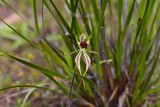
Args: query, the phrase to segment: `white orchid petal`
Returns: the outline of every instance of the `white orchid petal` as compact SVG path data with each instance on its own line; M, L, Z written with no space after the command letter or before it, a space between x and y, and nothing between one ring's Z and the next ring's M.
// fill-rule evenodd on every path
M87 55L85 51L83 51L83 54L85 58L86 65L86 69L84 75L83 73L83 77L87 72L87 70L88 70L91 63L90 57Z
M79 52L76 57L75 59L76 67L77 65L79 72L80 70L80 75L81 73L80 62L81 54L82 56L82 51L79 51Z

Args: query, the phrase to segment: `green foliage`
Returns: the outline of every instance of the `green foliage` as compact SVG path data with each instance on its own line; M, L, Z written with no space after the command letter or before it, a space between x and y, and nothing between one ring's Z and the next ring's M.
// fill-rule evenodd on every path
M78 105L75 99L83 100L81 105L85 102L89 105L94 105L98 107L133 107L131 106L137 107L145 105L150 106L160 105L158 101L159 97L158 92L160 92L160 74L158 69L160 49L159 41L160 31L160 2L157 0L140 0L140 4L135 0L130 1L124 0L118 0L118 2L109 0L65 0L63 1L69 13L63 15L62 9L52 0L42 0L38 3L42 5L42 20L43 28L40 26L38 10L37 0L33 0L33 12L35 25L35 29L38 40L38 43L33 43L32 38L28 38L20 32L0 18L0 20L4 23L21 38L36 49L43 54L48 65L48 69L38 65L1 51L1 55L15 60L40 72L50 79L60 90L50 89L44 85L40 86L34 85L29 86L25 85L13 86L0 89L0 91L18 87L34 87L28 95L30 95L35 88L38 88L52 91L62 95L69 95L69 102L73 103L66 103ZM87 73L86 78L80 75L76 66L75 65L75 58L76 54L72 54L69 58L64 54L78 50L77 38L84 33L87 35L91 35L90 41L91 43L87 50L91 50L97 52L98 56L88 53L92 63ZM56 36L62 36L62 41L65 45L62 49L52 44L50 39L49 41L43 33L45 29L45 17L43 11L49 12L58 26L60 35ZM5 5L22 18L20 14L15 10L6 1L2 0ZM87 87L84 87L77 88L81 80L82 77ZM81 69L85 71L85 65L81 65ZM147 104L150 100L151 105ZM111 33L106 31L111 30ZM59 80L54 78L61 78ZM24 101L26 102L27 96Z

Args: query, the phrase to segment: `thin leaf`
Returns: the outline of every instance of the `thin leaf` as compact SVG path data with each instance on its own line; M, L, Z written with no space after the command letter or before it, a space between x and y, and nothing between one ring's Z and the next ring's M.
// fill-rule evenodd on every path
M27 87L40 89L47 90L53 93L57 93L58 94L63 95L63 94L59 92L46 87L43 87L35 85L16 85L12 86L3 88L0 88L0 91L4 91L12 88L23 87Z
M136 0L133 0L132 5L130 9L127 17L126 22L124 28L123 35L124 37L128 29L128 27L132 18L133 13Z
M68 31L70 31L70 28L66 21L59 11L56 6L52 0L49 0L53 7L57 13L64 26L65 26ZM46 0L42 0L44 1Z
M28 43L37 48L39 48L37 45L29 40L24 36L12 27L2 19L0 18L1 21L11 29L17 34L19 34L17 35L28 42Z
M33 4L34 16L36 28L36 30L39 36L42 35L40 33L38 21L38 18L37 15L38 17L37 13L37 9L36 0L33 0Z
M24 107L28 98L37 88L30 88L23 101L21 107ZM38 86L42 87L46 85L47 84L42 83L40 84L35 85Z
M145 82L142 87L141 91L138 97L140 100L142 100L140 99L144 96L142 96L145 92L145 90L148 84L149 83L154 72L157 64L159 55L160 54L160 50L159 48L157 55L155 57L153 65L149 73Z
M1 51L2 53L8 57L17 61L25 65L37 70L42 72L43 73L51 76L55 76L61 78L62 79L66 79L66 77L56 72L50 70L46 68L40 66L32 63L30 62L28 62L24 60L17 58L8 54Z

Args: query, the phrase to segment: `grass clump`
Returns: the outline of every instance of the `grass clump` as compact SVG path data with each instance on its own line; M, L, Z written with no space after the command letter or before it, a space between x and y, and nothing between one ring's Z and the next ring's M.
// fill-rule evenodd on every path
M58 3L51 0L43 0L39 1L33 0L32 4L33 6L33 11L35 26L32 30L37 33L34 33L38 39L37 43L33 42L32 40L27 38L18 31L1 19L4 23L16 33L20 37L28 42L32 46L43 54L48 66L47 68L21 59L7 53L1 50L3 56L8 57L39 71L52 81L57 87L53 90L52 88L43 86L34 86L34 88L40 88L52 91L64 96L69 96L68 105L74 106L77 105L78 107L82 106L111 107L126 107L155 106L159 106L159 95L157 94L160 90L159 83L159 78L160 74L158 71L160 49L159 44L160 22L159 18L160 14L160 2L157 0L139 0L141 1L132 0L128 1L124 0L113 1L109 0L76 0L72 1L66 0L60 2L65 6L61 8ZM84 33L89 36L91 34L90 45L86 48L99 54L97 55L93 54L86 51L91 60L91 64L86 75L82 76L75 64L76 53L66 57L67 53L73 52L79 49L77 42L77 38ZM47 22L45 19L48 13L53 17L58 27L61 38L61 42L66 46L57 46L51 43L52 41L47 38L47 34L45 34L45 28ZM85 60L81 59L81 68L83 74L86 68ZM12 8L8 3L1 0L4 4L18 15L20 16L17 11ZM82 77L84 81L85 88L81 85L77 89ZM41 8L41 15L37 12L37 8ZM39 16L42 16L42 22L39 22ZM41 6L37 5L41 3ZM8 87L13 89L14 87ZM6 90L6 88L0 90Z

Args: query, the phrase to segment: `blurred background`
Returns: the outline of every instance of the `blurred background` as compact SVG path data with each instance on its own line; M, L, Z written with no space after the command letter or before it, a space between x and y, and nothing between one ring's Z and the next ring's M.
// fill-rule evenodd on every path
M31 28L35 28L34 25L34 19L33 8L32 4L33 0L4 0L8 3L23 17L23 19L18 16L15 12L13 12L11 8L7 7L4 3L0 1L0 18L1 18L11 26L13 27L20 32L27 38L31 40L36 43L38 41L36 37L36 32ZM4 57L0 57L0 88L5 87L13 85L24 84L35 84L48 81L45 76L41 75L41 73L36 72L36 71L17 62ZM12 30L1 21L0 22L0 48L9 54L15 55L24 59L40 65L47 66L46 61L45 63L44 57L41 53L30 45L23 39L21 38ZM47 91L39 90L35 90L29 97L25 103L25 107L27 107L35 105L37 105L33 107L52 107L57 105L55 104L58 104L63 101L63 97L55 96L57 95L52 95ZM14 89L8 90L1 92L0 93L0 107L21 107L25 97L28 92L28 89L24 88L18 88ZM59 35L59 31L56 24L50 14L44 10L45 22L45 31L41 30L41 32L45 32L45 35L50 42L51 40L53 44L60 47L64 44L61 42L60 44L61 38ZM39 16L39 23L41 27L42 25L41 8L41 2L37 2L38 6L37 9ZM63 2L60 0L55 0L56 4L60 4L63 8Z
M68 57L64 55L71 53L69 52L76 49L73 43L65 44L72 39L69 34L69 32L62 19L55 20L52 16L52 12L56 13L50 2L49 6L53 9L51 13L44 5L43 12L42 9L42 4L41 0L37 0L36 4L37 15L34 15L34 11L33 0L2 0L0 3L0 18L4 20L0 22L0 50L2 50L6 53L17 57L34 64L54 70L67 77L68 81L65 81L58 78L54 79L58 82L56 85L48 78L35 70L24 65L14 60L0 56L0 88L16 85L28 85L37 84L40 86L47 86L51 89L55 89L61 92L66 92L64 95L54 94L49 91L33 88L28 88L20 87L22 88L5 89L4 91L0 91L0 107L61 107L66 100L66 95L69 91L73 74L73 72L70 72L70 67L74 72L74 58L68 55ZM118 26L121 21L118 21L118 4L117 0L109 0L109 4L104 13L99 10L103 10L101 2L95 0L97 4L97 12L95 5L87 6L90 8L85 7L87 13L89 9L91 9L87 15L83 11L83 4L91 3L91 1L81 3L77 10L79 9L82 13L78 11L73 15L67 6L67 0L49 0L53 1L59 11L63 16L65 20L71 26L74 16L76 17L75 25L76 27L72 29L76 36L83 33L104 35L105 39L101 38L104 42L104 53L108 57L104 59L103 53L98 63L97 59L98 59L96 55L89 54L91 57L93 68L89 70L94 72L89 72L89 79L96 83L99 89L99 93L95 91L91 84L87 86L87 91L82 88L79 90L76 85L78 84L80 79L77 76L74 89L77 89L75 92L76 93L73 99L76 103L82 103L87 102L86 107L94 107L93 105L97 103L107 105L106 101L111 98L109 102L114 107L115 102L117 103L128 86L132 91L135 84L136 85L138 75L142 75L142 79L140 79L140 83L145 87L143 91L149 89L147 88L152 86L149 84L150 80L150 76L148 76L150 69L151 68L144 64L147 63L147 60L141 63L141 59L143 55L143 49L148 42L148 47L146 47L146 56L150 61L149 56L151 52L153 60L148 65L152 65L153 61L158 62L155 56L158 56L157 47L154 43L158 37L156 38L159 32L158 28L160 20L159 19L160 13L156 12L160 6L157 2L150 10L145 8L145 7L149 0L136 0L138 1L133 3L133 15L130 17L126 15L130 12L132 14L129 10L132 8L132 1L124 0L122 27L125 25L127 17L129 20L126 30L126 37L121 41L117 43L119 32ZM31 42L40 45L40 39L38 36L35 24L36 16L37 16L40 33L49 43L52 46L63 56L61 57L56 54L48 60L45 55L45 49L44 53L31 45L23 38L18 35L11 27L15 29ZM125 62L122 61L122 69L129 70L130 62L132 62L132 57L131 53L133 52L135 61L132 66L133 68L133 74L128 78L134 80L133 85L128 79L124 72L121 72L121 69L117 68L116 57L122 52ZM147 9L149 16L145 19L146 23L143 27L140 36L135 41L135 36L138 31L139 25ZM98 36L92 39L89 49L98 51L100 46L103 44L93 40L97 40ZM105 64L107 59L113 60L108 64L110 75L105 74L107 70L105 68L100 71L98 66ZM60 65L52 61L56 55L59 58L65 59L66 66ZM147 84L143 84L142 80L147 78L138 72L144 70L143 66L137 67L139 63L146 67L144 71L148 77ZM94 12L100 15L104 16L104 20L100 26L99 21ZM149 100L143 99L140 102L135 98L137 106L138 107ZM104 86L106 85L110 91L110 93L101 85L98 84L99 76L102 81ZM155 81L155 77L159 82L159 76L156 75L158 67L157 67L151 80ZM144 35L148 33L149 36L154 36L147 41ZM123 44L124 51L120 50L118 43ZM141 85L139 85L136 91L137 97L141 88ZM116 70L122 73L117 79L116 75ZM59 81L63 86L59 88L56 87ZM93 21L93 26L89 25L88 20ZM52 52L49 51L47 54L52 56ZM153 22L154 29L150 28ZM95 70L98 76L94 77ZM110 77L112 82L107 83ZM135 52L131 49L135 46ZM80 100L76 98L78 93ZM150 30L145 34L146 29ZM152 51L152 41L154 46ZM9 26L2 22L5 21ZM104 29L105 34L101 33ZM81 67L85 68L84 63ZM48 62L52 64L49 64L54 66L49 66ZM132 96L128 95L130 100ZM101 100L97 100L96 98L101 98ZM121 61L121 57L117 58ZM113 90L109 87L113 86ZM136 7L140 4L139 8ZM55 16L59 16L57 13ZM157 17L154 19L154 15ZM151 43L151 49L149 47ZM67 67L69 66L69 71ZM150 7L152 7L151 3ZM82 106L74 106L78 107Z

